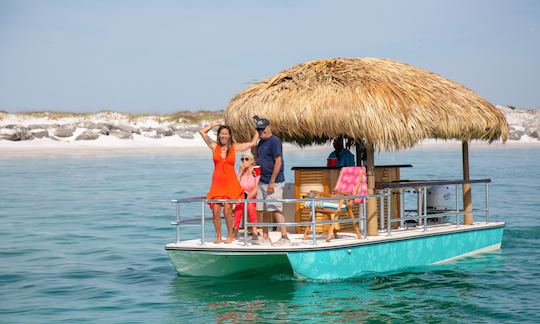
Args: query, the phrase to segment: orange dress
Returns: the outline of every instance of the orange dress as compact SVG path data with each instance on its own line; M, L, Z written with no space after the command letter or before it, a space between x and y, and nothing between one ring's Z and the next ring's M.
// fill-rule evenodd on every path
M233 145L231 147L226 158L224 160L221 156L221 145L218 144L214 150L213 154L214 166L215 166L210 190L205 197L208 199L235 199L244 198L244 191L237 178L234 167L235 165L235 150Z

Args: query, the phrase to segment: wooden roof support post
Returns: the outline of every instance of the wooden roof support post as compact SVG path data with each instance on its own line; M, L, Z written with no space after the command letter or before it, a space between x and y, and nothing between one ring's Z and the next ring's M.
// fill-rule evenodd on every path
M377 198L368 198L367 207L367 228L368 236L378 236L378 228L377 205ZM375 179L374 156L374 151L373 147L367 147L367 172L368 194L370 195L375 194Z
M463 184L462 190L463 194L463 208L465 212L471 212L464 214L464 225L473 225L472 202L472 195L471 184ZM462 153L463 175L463 180L470 180L469 171L469 162L468 145L468 141L462 141Z

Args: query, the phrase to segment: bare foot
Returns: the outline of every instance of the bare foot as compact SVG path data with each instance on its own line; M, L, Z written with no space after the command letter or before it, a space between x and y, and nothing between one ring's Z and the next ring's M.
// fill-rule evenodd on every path
M220 237L219 237L213 242L216 244L218 244L222 242L222 238Z
M231 244L233 240L233 238L226 238L228 239L223 242L226 244Z

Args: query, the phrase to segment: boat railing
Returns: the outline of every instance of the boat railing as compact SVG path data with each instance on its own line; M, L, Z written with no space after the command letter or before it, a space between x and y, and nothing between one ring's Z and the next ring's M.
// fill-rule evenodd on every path
M180 243L180 226L187 223L200 222L200 233L201 245L205 245L205 221L214 219L211 217L206 217L206 205L210 203L243 203L243 215L244 237L243 244L248 245L248 228L252 226L263 227L294 226L310 226L312 233L312 244L317 246L317 239L316 226L321 225L359 222L362 226L364 239L367 239L366 208L366 202L368 198L374 198L378 199L381 206L384 198L389 194L384 192L370 195L357 195L334 197L319 197L297 198L271 199L207 199L204 197L197 197L177 199L170 200L176 204L176 222L171 222L171 225L176 225L177 232L176 243ZM310 213L311 221L289 222L273 222L269 223L259 222L253 223L248 221L247 213L248 211L248 203L258 203L256 202L268 203L275 202L287 204L293 204L311 202L311 211ZM322 220L316 220L316 208L317 202L347 200L353 200L355 199L362 199L361 207L358 211L358 217L351 218L330 220L326 221ZM201 218L181 219L181 205L193 203L201 203Z
M424 231L427 231L428 225L428 221L432 219L448 217L455 217L455 227L461 226L460 221L460 216L467 214L483 213L485 223L489 223L489 184L492 179L476 179L474 180L411 180L383 183L378 183L377 188L379 192L385 193L385 199L388 199L387 210L380 208L380 215L379 230L382 232L386 231L387 235L391 237L392 229L392 223L399 222L399 228L406 228L405 222L412 220L417 223L416 227L422 227ZM455 202L453 209L429 210L427 200L428 190L434 186L453 186ZM484 208L474 208L468 209L460 208L460 187L467 184L471 186L471 191L473 186L480 185L484 185ZM416 209L405 209L405 193L410 192L416 195ZM399 194L399 217L392 217L392 204L391 202L393 194ZM384 218L384 212L386 212L386 230L384 227L385 223ZM413 216L409 215L412 211Z
M199 222L201 246L205 244L205 221L214 219L206 216L206 205L210 203L244 203L243 207L244 245L248 245L248 228L252 226L263 227L294 226L307 226L311 227L313 245L317 245L317 235L316 226L321 225L360 222L363 233L363 239L368 239L367 230L367 200L374 198L379 201L379 232L385 233L388 237L392 235L392 223L400 222L398 229L409 229L406 222L411 220L417 222L415 228L421 228L427 232L429 220L447 217L454 217L454 226L461 227L460 216L467 214L483 213L485 223L489 223L489 187L490 179L481 179L477 180L421 180L378 183L376 187L378 193L369 195L361 195L334 197L317 197L274 199L208 199L201 197L174 199L170 201L176 204L176 222L171 222L171 225L176 225L177 238L175 242L180 243L180 225L186 226L188 223ZM250 223L247 216L248 204L258 202L268 203L277 202L288 204L293 204L311 202L310 221L290 222ZM332 220L316 220L316 210L317 202L345 200L362 199L358 213L358 217ZM437 210L428 210L427 198L429 189L439 185L454 186L455 198L455 204L453 209ZM484 185L484 208L474 208L470 209L460 208L460 193L459 186L466 185ZM201 218L181 219L181 205L194 203L201 203ZM416 209L405 209L405 196L406 192L416 194ZM398 217L393 217L392 197L396 194L400 196Z

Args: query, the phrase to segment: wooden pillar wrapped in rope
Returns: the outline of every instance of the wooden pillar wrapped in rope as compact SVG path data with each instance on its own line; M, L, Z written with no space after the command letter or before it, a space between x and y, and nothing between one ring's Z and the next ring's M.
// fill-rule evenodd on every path
M377 203L377 198L369 198L367 202L367 228L368 236L378 236L378 226ZM368 194L371 195L375 194L375 178L374 155L374 151L372 147L367 147L367 174L368 190Z
M462 188L463 196L463 208L465 212L464 217L464 225L473 225L472 202L472 193L471 184L463 184ZM469 171L469 162L468 145L468 141L462 141L462 152L463 174L463 180L470 180Z

